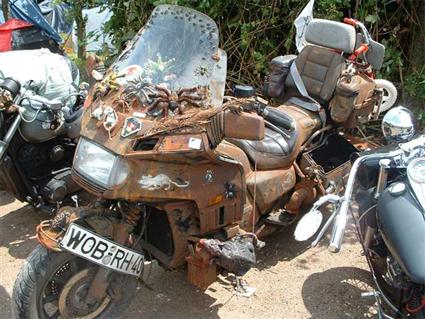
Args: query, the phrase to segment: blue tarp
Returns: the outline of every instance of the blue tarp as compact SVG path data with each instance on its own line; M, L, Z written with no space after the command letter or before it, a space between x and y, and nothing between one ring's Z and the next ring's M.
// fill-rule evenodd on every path
M67 19L67 12L70 8L70 5L63 3L57 3L53 0L45 0L38 3L39 6L45 18L52 27L59 33L64 33L69 34L72 32L73 22Z
M37 26L43 30L54 40L58 43L62 43L62 40L60 36L49 24L43 16L43 14L36 2L32 0L10 0L9 3L10 8L12 17L21 19Z

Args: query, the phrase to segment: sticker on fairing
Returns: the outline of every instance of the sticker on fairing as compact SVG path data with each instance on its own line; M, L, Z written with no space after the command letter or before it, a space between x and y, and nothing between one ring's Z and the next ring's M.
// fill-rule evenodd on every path
M201 141L202 143L201 139L197 138L191 137L189 140L188 146L189 148L199 150L201 147Z

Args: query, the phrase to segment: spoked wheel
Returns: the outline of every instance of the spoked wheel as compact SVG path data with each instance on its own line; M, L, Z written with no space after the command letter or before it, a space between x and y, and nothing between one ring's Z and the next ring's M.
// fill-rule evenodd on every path
M113 288L113 294L109 293L102 301L91 301L87 297L89 289L99 267L85 260L68 253L50 251L39 245L27 259L16 280L12 297L14 314L16 318L47 319L72 318L84 319L117 317L120 310L133 296L137 286L137 279L115 273L111 276L119 277L112 280L115 284ZM110 295L118 296L122 298L111 298Z

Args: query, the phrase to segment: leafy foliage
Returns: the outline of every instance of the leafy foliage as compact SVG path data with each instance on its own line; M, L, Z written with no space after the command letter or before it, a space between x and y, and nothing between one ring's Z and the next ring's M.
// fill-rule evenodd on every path
M418 115L421 120L422 124L425 124L425 66L425 2L422 0L398 1L372 0L361 1L356 11L358 19L366 22L369 29L374 39L386 46L384 65L377 76L393 81L397 84L401 102L408 105L415 104Z
M245 1L223 0L219 1L205 0L198 1L188 0L155 0L133 1L109 0L106 5L113 9L114 15L105 30L113 35L116 47L120 48L125 41L132 38L139 28L143 26L154 6L162 4L174 4L193 8L206 14L216 21L220 29L220 41L222 48L228 53L228 81L235 83L251 83L260 86L263 77L267 69L267 64L274 56L294 52L294 41L295 29L292 23L306 2L298 0L283 1L279 0L263 0ZM334 19L341 19L343 15L341 9L348 7L348 0L323 0L318 2L316 16Z
M102 5L113 10L113 17L105 27L105 32L111 34L118 50L143 26L155 6L161 4L173 4L191 7L208 15L215 20L219 27L221 47L228 53L228 83L248 83L260 88L270 60L278 55L295 53L295 29L293 22L308 0L154 0L90 0L90 4ZM364 22L370 31L373 38L386 46L385 63L378 76L400 84L399 88L404 103L407 95L416 97L419 105L424 108L425 87L424 82L425 72L424 67L425 61L424 0L403 1L399 0L315 0L314 17L341 21L344 16L354 17Z

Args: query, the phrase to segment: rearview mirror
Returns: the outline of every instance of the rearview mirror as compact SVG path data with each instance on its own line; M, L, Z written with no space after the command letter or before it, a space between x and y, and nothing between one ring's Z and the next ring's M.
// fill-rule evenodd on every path
M312 237L316 233L320 227L323 219L322 213L318 210L312 210L305 214L300 220L297 225L295 230L294 235L296 241L305 241Z
M255 114L243 112L239 114L228 110L224 112L224 136L228 138L244 139L249 140L261 140L264 138L264 134L265 126L263 118Z

